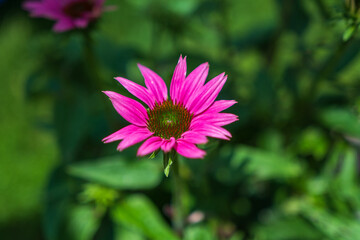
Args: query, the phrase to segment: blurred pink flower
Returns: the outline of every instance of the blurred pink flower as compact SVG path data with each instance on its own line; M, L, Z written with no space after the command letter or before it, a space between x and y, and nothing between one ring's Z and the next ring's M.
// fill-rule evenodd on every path
M227 80L227 76L223 73L204 84L208 74L209 67L208 63L201 64L186 77L186 57L182 58L181 55L171 80L170 91L170 99L168 99L168 92L167 87L163 79L150 69L138 64L138 66L145 80L146 88L122 77L114 78L121 83L128 91L147 105L148 109L138 102L132 99L111 91L103 91L110 99L117 112L126 120L132 124L123 128L103 139L105 143L122 140L117 149L120 151L144 140L146 141L138 148L137 156L143 156L160 149L167 153L173 149L182 156L189 158L204 158L205 152L197 147L196 144L203 144L208 141L207 137L229 140L232 134L222 127L239 119L235 114L220 113L237 102L233 100L215 100Z
M105 0L37 0L26 0L23 5L24 9L30 12L32 17L41 17L51 19L57 21L53 28L54 32L62 32L70 30L77 28L86 28L90 22L98 18L102 14L103 10L103 5Z

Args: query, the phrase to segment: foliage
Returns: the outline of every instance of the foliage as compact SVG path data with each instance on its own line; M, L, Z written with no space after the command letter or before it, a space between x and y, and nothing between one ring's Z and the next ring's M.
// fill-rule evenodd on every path
M121 239L136 240L155 239L304 240L349 240L360 239L359 211L360 207L359 165L360 129L360 74L358 1L312 0L297 1L275 0L192 0L176 1L154 0L108 0L106 4L117 6L116 10L105 12L99 21L88 29L60 34L52 33L52 20L30 18L20 7L20 1L0 1L0 98L2 105L0 112L0 132L3 139L0 149L0 204L0 235L6 239ZM125 126L126 122L114 112L101 90L112 90L130 96L112 77L123 76L143 85L143 80L136 66L138 62L157 71L169 85L175 61L180 54L187 55L188 73L203 61L211 64L210 78L224 71L230 76L219 98L239 101L228 111L239 115L240 120L227 127L234 137L229 142L213 140L201 147L208 152L204 160L180 159L180 175L184 180L183 209L186 216L186 226L182 238L171 228L173 209L171 205L172 171L167 179L163 173L162 154L138 160L135 146L117 153L115 143L104 145L100 139Z

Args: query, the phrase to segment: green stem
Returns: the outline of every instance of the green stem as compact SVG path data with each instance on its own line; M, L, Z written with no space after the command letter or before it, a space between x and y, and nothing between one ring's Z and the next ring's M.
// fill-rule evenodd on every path
M183 206L182 197L183 189L183 185L179 169L179 162L177 156L177 154L174 154L173 165L173 180L174 184L173 191L173 214L174 212L173 219L173 226L176 232L181 236L183 232L184 225Z
M320 87L322 82L326 80L334 72L334 68L336 68L344 53L351 44L354 39L354 34L348 41L340 43L337 48L329 59L325 62L323 66L320 70L314 77L308 90L307 93L302 96L299 96L297 103L298 105L293 109L296 109L294 119L300 120L300 125L307 125L313 121L309 116L315 116L314 112L316 109L315 101Z
M99 71L98 64L94 51L94 43L93 39L90 34L92 34L88 31L84 31L84 41L85 39L84 47L84 51L85 63L86 71L88 71L90 80L91 80L92 86L95 90L101 90L100 77Z
M95 46L93 37L91 35L91 31L85 29L83 33L84 45L84 49L83 55L84 53L84 66L88 82L86 82L87 89L90 93L91 97L93 93L97 97L101 97L101 90L103 90L99 65L99 61L95 53ZM108 104L103 104L106 102L102 101L102 105L99 107L104 110L107 121L111 128L115 128L116 124L111 117L113 111L112 107ZM90 109L94 110L97 109L93 107ZM97 114L99 113L94 113Z
M325 79L332 73L334 72L334 69L338 64L347 48L349 47L353 40L355 35L355 32L352 37L347 41L345 42L341 42L340 44L332 56L325 64L321 71L316 75L312 85L311 86L309 90L309 99L315 100L314 99L317 92L321 82Z

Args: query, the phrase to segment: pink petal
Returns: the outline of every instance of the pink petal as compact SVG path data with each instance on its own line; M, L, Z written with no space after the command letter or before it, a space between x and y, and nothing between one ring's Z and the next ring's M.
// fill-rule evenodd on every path
M204 113L218 113L232 106L238 102L234 100L217 100L219 101L215 101Z
M190 143L197 144L204 144L208 142L208 140L205 135L191 131L186 131L188 132L183 133L181 137L186 141Z
M165 83L163 79L158 75L154 72L148 68L140 64L138 64L138 68L139 68L145 80L145 84L149 91L154 97L157 102L160 103L167 99L167 88Z
M139 148L137 154L137 156L144 156L149 154L157 150L161 147L163 140L162 138L155 136L153 137L151 137L144 142Z
M238 121L238 116L230 113L205 113L205 112L193 118L192 123L194 124L200 122L211 124L218 126L222 126L227 125L233 122Z
M90 21L90 19L88 18L79 18L74 20L74 25L78 28L86 28L88 25Z
M132 133L131 134L126 136L120 143L117 148L120 152L121 151L129 147L146 139L153 135L152 131L151 133L147 128L142 128Z
M185 107L189 108L192 102L197 95L197 90L203 86L208 75L209 68L209 64L207 62L200 65L195 69L186 77L184 85L180 94L180 102L184 104Z
M190 143L184 140L178 138L177 143L175 146L175 150L181 155L188 158L202 158L205 156L206 152L196 147L196 145L192 143Z
M51 3L53 2L41 2L27 1L22 5L24 9L30 12L31 16L36 17L43 17L55 20L64 16L61 11L61 7L57 2Z
M166 153L170 152L173 147L174 147L175 143L175 139L176 138L172 137L169 139L164 139L161 146L161 149Z
M105 143L109 143L115 141L121 140L125 138L127 136L136 131L140 128L143 128L135 125L129 125L125 127L106 137L102 140Z
M186 64L186 57L182 58L181 54L180 57L174 71L173 76L171 81L170 90L170 96L174 103L176 102L177 104L179 101L179 94L182 90L183 85L185 80L187 67Z
M224 76L224 72L211 80L204 86L202 88L199 92L198 96L195 98L190 107L189 110L196 115L204 111L205 110L214 103L215 100L221 90L227 79L227 76Z
M136 97L138 98L146 104L151 108L153 107L155 102L154 97L150 94L149 94L148 90L144 87L135 83L134 82L124 78L120 77L116 77L115 79L121 84L132 94Z
M71 19L65 18L60 18L53 27L53 30L56 32L63 32L68 31L75 28L75 26Z
M38 2L29 1L25 2L24 2L22 6L24 9L32 13L30 14L35 17L38 16L40 16L45 13L47 9L45 8L43 3L42 2Z
M111 100L114 107L119 114L125 119L129 122L135 125L140 126L146 126L147 122L146 121L148 118L147 112L146 110L141 104L134 100L126 97L114 92L110 91L103 91L110 99Z
M227 140L231 140L230 139L232 136L230 132L223 128L219 126L211 125L213 124L199 123L194 123L196 124L191 123L190 129L194 132L202 134L206 136Z
M95 5L99 7L100 7L104 4L105 0L95 0Z

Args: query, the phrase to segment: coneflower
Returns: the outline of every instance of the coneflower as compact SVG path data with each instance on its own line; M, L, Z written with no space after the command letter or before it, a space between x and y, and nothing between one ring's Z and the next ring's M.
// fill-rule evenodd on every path
M229 140L232 134L222 127L238 120L237 116L233 114L221 112L237 102L233 100L223 100L215 101L228 77L223 73L204 84L208 74L209 67L208 63L202 63L186 77L186 57L182 58L181 55L173 75L170 88L170 99L168 99L167 87L163 79L151 70L139 64L138 66L145 80L146 88L127 79L119 77L114 78L121 83L128 91L147 105L147 109L140 103L132 99L111 91L103 91L109 97L118 113L131 124L103 139L105 143L121 140L117 149L120 151L144 140L146 141L138 148L137 156L143 156L160 149L165 153L169 153L172 150L187 158L203 158L206 153L197 147L197 144L203 144L208 141L207 137Z

